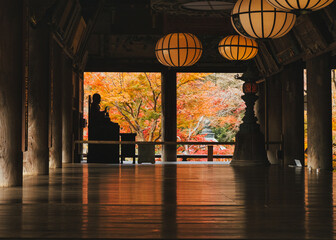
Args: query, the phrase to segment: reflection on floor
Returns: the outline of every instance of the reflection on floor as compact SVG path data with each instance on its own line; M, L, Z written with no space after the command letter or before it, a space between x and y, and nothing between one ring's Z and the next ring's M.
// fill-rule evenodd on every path
M333 211L335 206L332 184L336 174L329 172L309 173L306 169L294 168L281 169L275 166L267 168L234 168L227 165L215 164L166 164L146 165L70 164L53 172L48 176L25 176L23 188L0 188L0 237L56 238L229 238L282 239L330 239L336 236Z

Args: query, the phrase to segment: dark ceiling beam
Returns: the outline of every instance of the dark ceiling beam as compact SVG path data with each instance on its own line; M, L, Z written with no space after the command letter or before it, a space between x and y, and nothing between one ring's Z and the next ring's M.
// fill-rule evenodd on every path
M96 58L89 58L88 62L85 69L86 72L159 72L167 70L167 67L160 64L158 61L150 59L118 59ZM221 64L209 64L205 63L183 68L177 68L177 71L182 72L195 72L228 73L240 73L245 72L247 67L248 61L231 62L228 61Z
M96 0L96 5L94 5L95 9L91 15L87 16L86 19L87 24L87 28L80 45L78 53L75 59L76 60L76 64L81 71L84 71L88 56L87 49L88 42L90 37L97 22L97 19L103 7L104 0L98 0L97 2ZM92 5L89 5L90 8L92 8ZM86 11L88 11L87 8Z
M89 60L85 71L160 71L165 68L156 61L154 54L154 47L157 40L165 33L175 31L185 31L196 33L203 45L203 52L202 57L195 67L186 68L186 71L215 72L243 72L245 68L244 63L230 63L219 56L217 49L218 42L224 36L235 33L230 22L229 15L225 16L204 15L200 17L188 14L181 8L176 6L186 1L155 0L155 5L161 8L168 6L169 9L154 9L149 13L148 4L149 0L138 1L134 0L117 0L113 1L105 0L103 9L97 21L97 25L88 44ZM326 52L336 52L336 19L335 15L336 3L333 3L324 9L310 14L298 16L297 22L292 31L282 38L265 41L258 41L260 46L259 53L255 59L258 67L263 76L273 75L281 71L285 65L310 58ZM152 26L151 21L140 18L145 14L155 14L156 18L162 20L155 30L151 30ZM132 23L124 22L125 18ZM113 23L109 22L113 19Z

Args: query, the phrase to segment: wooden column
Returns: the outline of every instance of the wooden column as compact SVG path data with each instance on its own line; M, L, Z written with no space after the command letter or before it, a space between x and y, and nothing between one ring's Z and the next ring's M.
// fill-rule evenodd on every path
M22 69L23 65L22 56L22 30L23 32L22 23L23 9L21 0L14 0L10 1L0 1L0 14L1 18L0 25L1 32L0 43L0 126L0 187L7 186L15 186L22 185L22 151L21 147L22 135L22 117L21 113L22 105L22 84L23 78Z
M74 140L83 140L83 121L82 123L83 115L83 98L84 94L83 89L84 89L83 82L83 74L82 72L78 73L78 72L73 75L75 86L73 86L75 89L76 95L76 99L75 103L76 107L73 111L73 130ZM74 145L73 158L73 162L76 163L80 163L81 161L81 154L83 150L83 144L76 144Z
M28 110L28 151L24 153L24 157L23 170L24 174L48 174L49 170L49 160L48 137L49 98L49 30L46 23L42 23L35 28L36 29L30 28L29 33L29 77L30 75Z
M267 113L268 114L267 118L267 122L265 123L266 127L266 141L280 141L282 132L282 86L280 74L267 78L267 98L268 102L266 103L268 108ZM267 153L267 157L271 164L277 164L281 163L281 159L279 155L280 145L268 145ZM268 133L268 138L267 136Z
M50 150L49 148L50 155L49 168L58 168L62 167L62 76L62 50L55 41L51 38L50 54L50 79L51 77L50 106L51 109L50 114L50 131Z
M303 65L300 61L286 66L281 74L282 82L282 121L283 143L283 153L284 165L295 164L294 159L300 160L302 165L304 165L304 109L303 86Z
M319 168L328 170L332 170L332 121L331 92L331 75L330 58L329 54L324 54L310 59L306 61L307 73L307 117L308 133L307 131L308 139L308 167L315 169Z
M161 73L161 77L162 81L161 83L162 107L162 141L167 142L176 142L177 138L177 128L176 105L176 97L177 99L176 90L176 71L166 71ZM162 161L177 161L177 156L176 145L163 145L162 150Z
M62 74L63 75L62 79L62 163L72 163L72 152L73 133L72 135L73 127L73 109L72 111L73 99L72 100L73 91L72 80L73 76L72 67L72 63L70 59L63 55L63 59Z

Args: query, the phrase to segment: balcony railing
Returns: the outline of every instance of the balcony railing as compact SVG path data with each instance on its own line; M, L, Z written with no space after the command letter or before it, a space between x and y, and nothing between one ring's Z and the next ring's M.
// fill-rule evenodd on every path
M124 144L143 145L202 145L206 145L207 147L207 155L203 154L177 154L177 158L182 158L184 162L185 160L186 162L188 158L207 158L207 161L213 161L214 158L231 158L234 156L232 155L225 155L221 154L215 155L213 153L213 146L216 145L233 145L236 143L234 142L155 142L133 141L115 141L93 140L77 140L73 143L76 144L120 144L120 145ZM265 143L265 145L274 145L272 144L280 145L280 149L282 149L282 142L280 141L270 141ZM161 157L160 153L155 155L156 159ZM137 157L137 155L134 156Z

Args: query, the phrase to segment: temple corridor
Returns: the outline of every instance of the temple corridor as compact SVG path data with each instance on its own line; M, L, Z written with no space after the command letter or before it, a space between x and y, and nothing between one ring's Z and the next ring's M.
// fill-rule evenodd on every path
M212 163L164 163L135 165L129 164L120 165L108 164L64 164L63 169L57 169L44 176L24 176L23 187L0 188L0 238L7 238L139 238L244 238L267 239L332 239L335 231L333 210L336 204L333 194L334 188L332 182L336 177L335 173L327 171L311 172L306 168L281 168L277 166L250 168L234 167L214 162Z

